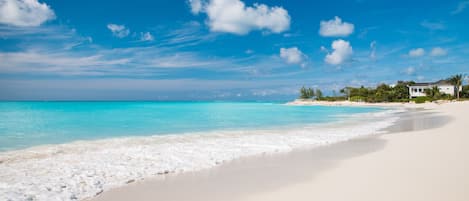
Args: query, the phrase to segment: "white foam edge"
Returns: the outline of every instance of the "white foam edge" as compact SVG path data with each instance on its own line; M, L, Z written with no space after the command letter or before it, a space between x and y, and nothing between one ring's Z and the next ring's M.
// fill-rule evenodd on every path
M239 158L278 152L287 152L297 148L313 147L345 141L361 136L380 134L384 128L391 126L399 118L394 115L399 110L384 110L384 111L361 114L354 117L355 121L361 120L362 124L343 124L339 127L329 126L321 127L317 125L286 129L274 130L221 131L206 133L195 133L183 135L176 135L141 137L133 137L88 141L81 141L58 145L50 145L0 153L0 200L79 200L92 197L101 192L124 185L129 182L171 173L202 170L216 166L224 162Z

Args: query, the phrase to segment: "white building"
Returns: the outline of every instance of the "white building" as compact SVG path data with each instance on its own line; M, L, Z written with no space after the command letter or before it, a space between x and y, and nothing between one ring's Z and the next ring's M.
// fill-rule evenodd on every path
M439 80L441 81L430 83L417 83L408 86L409 90L410 98L420 97L422 96L426 96L425 91L425 89L431 89L432 87L437 86L440 92L440 93L447 94L453 96L455 95L455 86L445 80ZM460 86L459 91L463 90Z

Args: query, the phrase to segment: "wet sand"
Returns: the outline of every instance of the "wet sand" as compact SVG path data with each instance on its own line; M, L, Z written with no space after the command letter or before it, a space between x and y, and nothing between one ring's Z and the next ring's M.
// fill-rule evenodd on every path
M469 153L467 148L462 148L463 152L453 157L460 159L460 164L448 164L448 169L437 170L433 163L439 164L449 157L435 158L431 157L433 153L450 148L461 148L452 144L460 141L444 135L444 131L455 126L452 130L465 140L469 140L468 136L461 136L461 111L469 108L469 103L454 103L442 105L425 105L426 109L412 109L408 112L403 114L396 126L389 127L386 131L394 134L359 138L350 141L312 149L297 150L289 153L276 154L238 159L215 168L203 171L173 175L137 182L124 187L111 190L100 195L92 200L201 200L310 200L314 198L322 200L422 200L438 200L442 195L455 198L450 200L467 200L469 196L467 192L460 191L462 185L469 186L468 174L463 171L452 172L463 176L460 178L449 178L445 177L445 181L430 179L435 176L451 176L451 168L469 167L467 161L460 157ZM454 183L454 188L442 190L437 196L426 197L433 194L428 189L432 186L436 187L446 183ZM440 141L445 141L445 146L430 146ZM427 170L420 171L421 167Z

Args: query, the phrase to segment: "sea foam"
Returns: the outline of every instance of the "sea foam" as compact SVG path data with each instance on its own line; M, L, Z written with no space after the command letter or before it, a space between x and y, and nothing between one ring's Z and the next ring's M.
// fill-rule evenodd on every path
M42 146L21 150L4 152L0 153L0 200L80 200L92 197L104 191L146 178L159 177L166 174L200 170L210 168L234 159L268 153L287 152L297 148L307 148L335 143L362 136L377 134L387 127L392 125L398 118L394 113L402 111L394 110L387 110L379 112L360 114L345 122L321 126L316 125L291 128L260 130L226 131L219 131L207 133L190 133L183 135L175 135L120 138L90 141L79 141L67 144Z

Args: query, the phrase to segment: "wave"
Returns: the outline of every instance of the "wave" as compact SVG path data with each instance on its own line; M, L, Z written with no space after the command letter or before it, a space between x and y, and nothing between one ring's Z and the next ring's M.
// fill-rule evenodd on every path
M321 126L315 125L284 129L221 131L206 133L188 133L181 135L118 138L92 141L80 141L58 145L49 145L14 151L0 152L0 200L79 200L92 197L106 190L124 185L130 182L171 173L176 173L206 169L237 158L280 152L286 152L299 148L307 148L340 142L361 136L371 135L381 133L383 129L392 125L398 118L394 113L403 111L391 110L357 115L344 122Z

